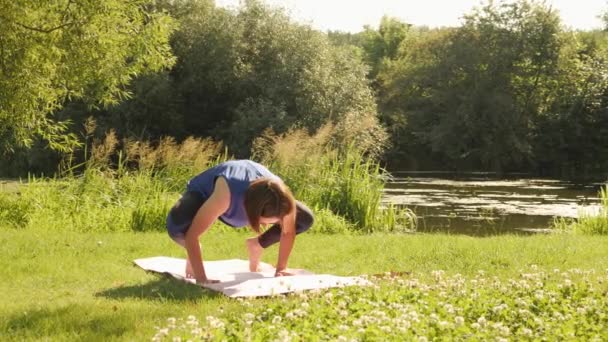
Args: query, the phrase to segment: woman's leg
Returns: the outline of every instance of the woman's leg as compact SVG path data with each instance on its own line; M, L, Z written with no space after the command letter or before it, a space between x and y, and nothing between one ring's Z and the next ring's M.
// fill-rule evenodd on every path
M194 192L185 192L182 196L171 209L166 220L166 226L169 236L177 243L182 246L185 246L185 235L189 228L194 217L199 209L205 201L205 199L202 194Z
M296 200L296 234L299 234L309 229L312 225L314 221L314 217L311 210L307 206L300 202ZM279 224L274 224L271 228L267 229L264 233L257 238L259 243L262 248L266 248L280 241L281 229Z
M281 230L280 225L275 224L258 237L251 238L246 241L249 257L249 267L251 272L257 272L262 253L265 248L280 241ZM312 212L309 208L299 201L296 201L296 234L299 234L307 230L312 226L314 219Z

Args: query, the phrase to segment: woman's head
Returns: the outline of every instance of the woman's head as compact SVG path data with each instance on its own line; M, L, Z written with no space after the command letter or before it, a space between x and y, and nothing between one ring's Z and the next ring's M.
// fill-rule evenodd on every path
M292 194L285 184L279 180L268 178L260 178L251 183L245 194L244 204L250 224L253 230L259 233L260 229L261 218L277 218L281 220L287 215L291 213L296 209L295 200Z

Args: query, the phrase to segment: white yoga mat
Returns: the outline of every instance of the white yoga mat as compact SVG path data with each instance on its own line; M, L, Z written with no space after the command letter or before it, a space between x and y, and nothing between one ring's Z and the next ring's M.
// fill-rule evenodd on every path
M364 286L372 284L367 280L360 277L344 277L326 274L315 274L309 271L301 269L288 269L295 276L274 277L275 268L265 263L260 264L260 272L250 272L248 268L248 261L237 259L230 260L204 261L205 271L208 278L220 280L219 283L201 285L206 288L220 292L230 297L259 297L292 292L355 285ZM194 283L193 279L185 278L185 259L158 256L133 260L136 265L147 271L166 274L183 281Z

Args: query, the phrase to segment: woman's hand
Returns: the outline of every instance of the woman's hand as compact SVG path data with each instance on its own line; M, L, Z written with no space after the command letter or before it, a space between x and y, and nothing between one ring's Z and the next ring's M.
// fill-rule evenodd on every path
M281 270L277 269L275 272L275 277L289 276L293 276L294 274L285 270Z
M210 284L218 283L221 281L214 279L203 278L201 279L196 279L196 283L197 285L201 285Z

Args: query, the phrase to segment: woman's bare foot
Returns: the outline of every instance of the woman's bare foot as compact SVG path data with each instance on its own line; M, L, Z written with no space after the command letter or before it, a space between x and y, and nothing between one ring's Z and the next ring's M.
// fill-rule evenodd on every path
M195 278L194 275L191 264L188 258L187 261L185 270L185 274L186 278L191 278L191 279Z
M246 245L248 250L249 260L249 268L251 272L257 272L258 270L261 257L264 248L260 245L257 237L246 239Z

